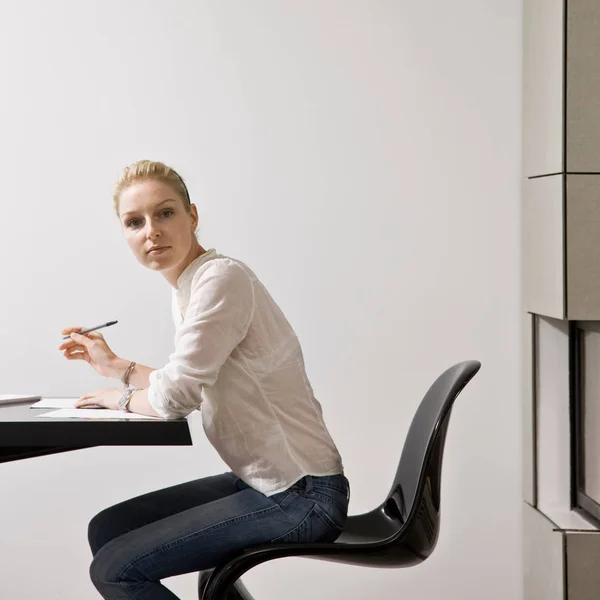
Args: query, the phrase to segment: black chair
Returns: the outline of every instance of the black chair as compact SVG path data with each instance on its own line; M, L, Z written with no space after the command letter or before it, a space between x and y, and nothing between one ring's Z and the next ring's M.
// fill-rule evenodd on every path
M201 600L254 600L239 579L246 571L266 561L285 557L296 556L373 567L399 568L417 565L427 559L434 549L438 538L440 522L440 493L441 471L445 439L452 407L457 396L482 366L479 361L464 361L449 368L437 378L424 397L411 423L391 490L382 504L370 512L348 517L344 531L334 543L301 543L267 544L251 548L217 568L210 574L200 574L199 591Z

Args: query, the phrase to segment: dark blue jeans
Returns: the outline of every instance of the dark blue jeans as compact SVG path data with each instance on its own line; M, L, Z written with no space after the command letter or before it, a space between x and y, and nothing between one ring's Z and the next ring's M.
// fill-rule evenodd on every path
M243 550L258 544L281 542L332 542L340 535L346 520L349 495L348 480L342 475L317 477L306 476L285 491L268 497L250 487L231 472L181 484L133 498L104 510L94 517L89 525L88 537L93 556L90 572L95 587L106 600L176 600L176 596L160 583L161 579L186 573L208 570L235 556Z

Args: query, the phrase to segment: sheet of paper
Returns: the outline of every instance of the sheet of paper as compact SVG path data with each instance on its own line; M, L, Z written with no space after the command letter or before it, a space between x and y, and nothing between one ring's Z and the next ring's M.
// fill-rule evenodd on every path
M73 396L72 398L43 398L39 401L31 405L30 408L74 408L74 404L78 398Z
M36 417L58 418L62 419L71 418L96 419L150 419L161 420L160 417L153 417L124 411L107 409L91 409L63 408L58 410L53 411L39 415Z

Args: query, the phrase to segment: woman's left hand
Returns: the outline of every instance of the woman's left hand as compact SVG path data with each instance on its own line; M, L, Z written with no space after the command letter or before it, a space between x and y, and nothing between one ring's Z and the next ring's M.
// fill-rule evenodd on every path
M105 388L83 395L76 401L74 406L77 408L100 407L108 409L118 410L117 402L122 396L124 392L117 388Z

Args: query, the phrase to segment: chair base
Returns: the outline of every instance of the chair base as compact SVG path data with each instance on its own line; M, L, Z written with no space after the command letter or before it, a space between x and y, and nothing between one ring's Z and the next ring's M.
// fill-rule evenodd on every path
M254 600L253 596L249 592L240 579L234 585L223 600ZM200 574L198 583L199 599L202 600L205 588L212 574L212 570L201 572Z

